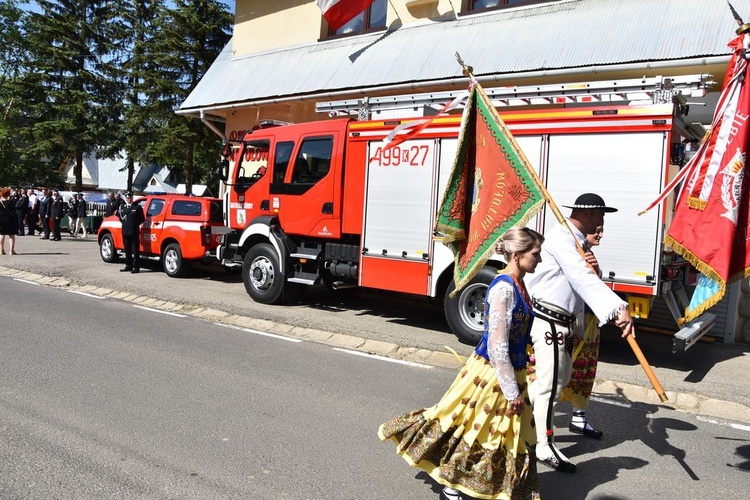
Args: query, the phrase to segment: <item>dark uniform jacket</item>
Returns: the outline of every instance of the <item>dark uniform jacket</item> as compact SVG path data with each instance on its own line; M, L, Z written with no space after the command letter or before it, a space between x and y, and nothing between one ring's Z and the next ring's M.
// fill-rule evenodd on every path
M64 203L62 198L59 194L55 197L53 197L50 210L50 217L54 219L61 219L64 214Z
M39 215L42 220L43 221L50 216L50 212L52 199L52 196L47 196L38 203L39 207Z
M115 198L108 198L106 203L105 216L106 217L110 216L116 213L117 213L117 209L119 208L119 204Z
M80 218L85 218L87 214L86 215L87 209L87 205L84 199L83 200L82 198L78 200L77 208L76 206L77 212L77 217Z
M140 226L145 220L144 212L140 204L134 203L129 206L126 204L121 204L119 211L119 217L122 223L122 236L134 236L138 235Z

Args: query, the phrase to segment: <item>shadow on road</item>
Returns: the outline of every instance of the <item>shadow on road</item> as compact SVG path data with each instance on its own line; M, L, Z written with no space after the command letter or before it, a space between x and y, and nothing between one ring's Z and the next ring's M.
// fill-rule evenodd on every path
M637 342L650 364L654 367L660 367L685 373L684 381L696 383L704 379L713 366L724 361L745 356L750 354L750 345L744 344L725 344L717 342L700 342L686 352L672 354L672 337L668 335L644 332L637 335ZM617 329L606 324L602 329L601 342L600 361L627 366L635 366L639 363L630 349L623 346L623 342Z

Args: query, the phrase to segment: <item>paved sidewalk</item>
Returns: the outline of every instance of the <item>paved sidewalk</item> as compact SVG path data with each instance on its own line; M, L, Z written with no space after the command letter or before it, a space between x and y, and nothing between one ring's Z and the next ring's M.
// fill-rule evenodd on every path
M671 354L671 337L654 334L641 334L637 338L669 400L661 402L627 344L616 331L605 328L602 334L602 352L594 392L597 397L615 398L623 403L640 403L670 407L676 410L718 418L750 423L750 392L747 388L747 378L750 373L750 345L742 344L699 343L683 354ZM457 356L447 351L403 346L396 343L254 318L196 304L171 302L114 288L104 288L79 276L75 280L46 271L39 273L33 271L34 266L25 266L25 271L13 267L13 257L4 256L0 258L0 277L29 280L43 285L68 288L164 310L186 314L236 327L255 329L404 360L457 369L461 364ZM462 357L472 352L470 346L461 346L458 350ZM46 257L41 253L34 253L39 258L59 258L55 253ZM96 245L94 241L80 243Z

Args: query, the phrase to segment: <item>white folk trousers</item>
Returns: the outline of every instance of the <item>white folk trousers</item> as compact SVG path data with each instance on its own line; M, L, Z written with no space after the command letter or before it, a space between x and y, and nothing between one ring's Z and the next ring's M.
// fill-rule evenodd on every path
M538 446L547 443L547 435L548 417L550 410L550 401L554 388L554 398L552 408L551 423L554 430L554 406L557 402L562 390L570 380L572 364L571 355L566 348L566 342L572 342L572 337L575 333L568 327L559 323L554 324L556 335L554 339L550 322L538 315L534 320L531 332L531 339L534 349L536 379L527 387L534 415ZM557 381L554 380L554 371L555 351L558 355ZM554 344L557 343L557 352Z

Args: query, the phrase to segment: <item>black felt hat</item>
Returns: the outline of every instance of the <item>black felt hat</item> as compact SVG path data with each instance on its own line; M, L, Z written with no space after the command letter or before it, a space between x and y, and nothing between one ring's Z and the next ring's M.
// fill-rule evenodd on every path
M599 195L592 193L586 193L579 196L576 200L574 205L563 205L564 207L572 209L598 209L608 213L617 212L618 209L611 207L607 207L603 199Z

